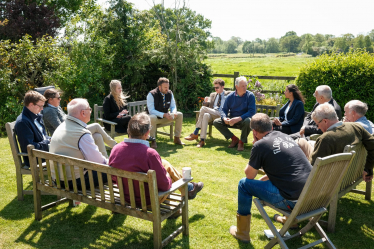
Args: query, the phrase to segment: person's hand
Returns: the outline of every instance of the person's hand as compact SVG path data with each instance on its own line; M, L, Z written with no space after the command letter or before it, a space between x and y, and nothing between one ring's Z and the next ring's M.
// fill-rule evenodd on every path
M229 125L232 126L237 123L241 121L241 118L240 117L236 117L231 119L230 118Z
M302 137L305 133L305 126L302 126L300 130L300 134Z
M226 125L229 125L230 119L229 118L225 118L223 119Z
M366 182L368 182L372 181L373 177L373 175L369 176L366 176L369 174L365 171L363 171L363 180Z
M253 134L253 139L254 139L252 143L254 145L258 140L258 138L254 135Z
M280 119L275 118L274 120L274 124L277 126L281 126L282 125L280 121L278 120Z
M171 121L172 120L173 120L172 116L168 113L166 113L162 116L165 118Z
M270 178L266 175L263 176L258 180L263 181L268 181L269 179Z

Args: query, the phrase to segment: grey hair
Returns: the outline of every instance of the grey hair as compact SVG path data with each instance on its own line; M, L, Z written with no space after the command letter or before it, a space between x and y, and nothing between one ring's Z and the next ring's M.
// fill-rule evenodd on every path
M344 106L351 110L355 111L358 115L362 116L366 116L365 115L368 110L368 108L367 104L358 100L351 100Z
M243 81L248 85L246 77L242 76L238 77L235 79L235 86L239 86L240 82Z
M256 113L252 118L250 122L250 126L252 130L256 130L257 132L262 133L268 132L272 130L272 124L270 119L268 115L263 113Z
M318 94L323 96L326 100L330 100L332 97L332 92L331 88L327 85L321 85L317 87L316 90L318 93Z
M140 139L151 129L151 123L149 115L148 115L144 113L139 113L135 115L134 115L129 122L127 132L131 138Z
M335 110L333 106L330 104L326 102L317 106L317 107L313 112L311 116L314 121L314 119L318 120L327 119L331 121L338 121L338 118Z
M68 115L71 116L78 118L81 110L87 109L87 105L89 109L89 104L87 100L82 98L75 98L68 103L67 107Z

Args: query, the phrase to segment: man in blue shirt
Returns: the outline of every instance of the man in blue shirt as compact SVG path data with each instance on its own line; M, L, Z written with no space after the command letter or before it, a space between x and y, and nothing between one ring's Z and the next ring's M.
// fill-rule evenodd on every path
M227 147L232 148L238 146L237 151L244 151L244 143L247 143L247 138L251 130L250 127L250 121L252 117L256 112L255 95L246 89L248 84L246 78L242 76L235 79L235 85L236 91L231 93L227 96L221 113L221 117L214 120L213 125L225 136L226 140L231 138L231 144ZM241 135L240 140L227 128L232 127L239 128L241 131Z
M199 131L201 128L200 141L197 146L199 149L205 145L205 141L207 132L208 123L213 121L221 116L222 109L224 105L227 93L224 89L225 82L221 79L217 79L213 81L215 92L211 93L209 99L207 96L208 101L204 100L203 105L200 110L199 116L196 124L196 128L194 132L188 136L183 138L190 141L194 140L198 140Z
M367 112L368 108L367 104L362 102L358 100L351 100L346 104L344 108L345 116L344 121L347 122L355 122L361 124L365 130L366 130L371 134L373 134L372 126L372 122L368 120L365 116L366 112Z
M169 90L169 80L166 78L160 77L157 83L157 88L153 89L147 96L147 110L149 114L151 121L151 125L150 136L155 138L157 128L157 124L164 124L169 122L175 120L174 143L180 145L185 145L181 142L180 137L182 128L183 118L183 114L177 111L174 97L172 91ZM157 144L155 140L151 142L151 147L155 149L157 148ZM170 112L168 111L170 107Z
M35 149L41 150L48 151L48 145L50 142L50 138L47 134L44 126L43 117L40 113L43 109L44 104L46 100L44 96L39 93L35 91L30 90L25 94L24 101L24 107L22 112L17 118L15 126L15 132L17 136L18 141L20 145L21 152L27 153L27 146L30 144L34 145ZM27 156L24 156L25 167L29 168L29 160Z

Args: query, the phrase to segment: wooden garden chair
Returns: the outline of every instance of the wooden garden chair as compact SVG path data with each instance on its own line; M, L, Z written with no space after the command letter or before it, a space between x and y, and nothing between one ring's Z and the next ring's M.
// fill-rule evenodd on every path
M318 222L321 217L327 210L329 203L336 194L356 152L352 151L349 153L341 153L317 159L309 176L295 207L291 212L279 209L266 202L259 199L258 198L254 199L255 204L274 236L274 237L264 248L271 248L277 244L278 244L283 248L288 248L285 241L303 235L314 227L322 238L301 248L308 248L324 242L330 248L335 248L333 244L321 227ZM268 206L288 217L282 229L278 232L264 208L264 206ZM302 229L292 236L286 237L284 236L285 234L292 224L301 222L305 220L310 220Z

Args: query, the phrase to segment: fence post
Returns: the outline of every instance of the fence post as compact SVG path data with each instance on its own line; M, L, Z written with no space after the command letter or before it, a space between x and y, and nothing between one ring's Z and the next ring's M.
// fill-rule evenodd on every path
M233 90L235 90L235 81L238 76L239 78L239 72L234 72L234 77Z

